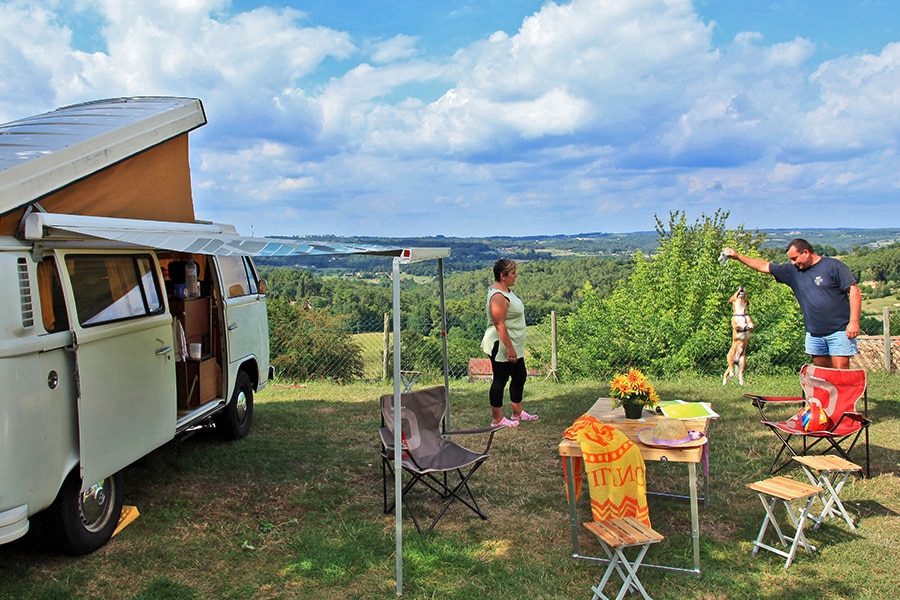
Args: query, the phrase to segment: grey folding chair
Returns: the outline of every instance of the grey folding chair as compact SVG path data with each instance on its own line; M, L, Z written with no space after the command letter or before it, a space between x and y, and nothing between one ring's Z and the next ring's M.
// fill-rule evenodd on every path
M401 394L402 469L408 478L402 489L402 502L420 534L430 532L454 502L459 501L483 519L489 518L481 509L469 486L469 480L487 459L494 434L502 426L495 426L453 431L441 431L447 402L446 390L442 385ZM384 513L389 514L395 509L395 501L388 495L389 482L394 482L394 395L388 394L381 397L382 424L381 428ZM408 497L416 486L428 488L443 500L442 506L427 528L423 529ZM478 453L450 440L454 435L488 434L485 448Z

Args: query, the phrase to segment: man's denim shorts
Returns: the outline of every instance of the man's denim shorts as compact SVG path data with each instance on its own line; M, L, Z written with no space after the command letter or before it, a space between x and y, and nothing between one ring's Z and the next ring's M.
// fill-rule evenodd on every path
M806 353L812 356L853 356L857 355L857 339L847 339L846 331L841 330L822 337L813 336L807 332L805 342L805 349Z

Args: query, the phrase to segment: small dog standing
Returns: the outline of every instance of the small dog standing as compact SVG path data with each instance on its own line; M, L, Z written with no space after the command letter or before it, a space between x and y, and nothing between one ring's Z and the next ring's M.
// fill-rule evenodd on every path
M754 326L753 322L748 314L749 304L744 287L740 286L729 300L733 307L733 315L731 320L732 332L732 344L727 358L728 362L728 367L723 376L723 385L727 385L728 377L734 375L736 370L740 386L744 384L743 376L746 359L746 353L750 337L750 332Z

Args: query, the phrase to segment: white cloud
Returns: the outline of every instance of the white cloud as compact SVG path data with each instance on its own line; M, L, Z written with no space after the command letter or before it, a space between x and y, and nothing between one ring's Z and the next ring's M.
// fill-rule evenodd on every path
M417 53L416 49L417 37L405 35L397 35L390 39L382 42L376 43L372 51L372 60L376 63L388 63L403 59L411 58Z
M429 56L419 35L366 36L317 25L304 11L264 5L239 13L228 0L133 0L0 2L0 117L9 120L85 99L134 94L170 94L202 97L211 123L191 136L198 212L206 218L271 227L274 233L419 233L424 222L433 234L494 233L490 221L469 219L505 202L518 233L651 229L653 214L681 207L711 211L724 205L747 219L806 218L784 207L786 195L799 204L857 194L879 199L898 189L895 161L900 130L900 43L815 65L812 61L818 41L801 37L770 44L761 32L742 32L721 48L712 45L715 24L702 21L690 0L574 0L567 4L548 3L523 19L518 31L494 33L447 56ZM96 24L97 43L83 44L75 22ZM857 223L867 212L859 210L834 225ZM821 219L841 216L846 200Z
M804 129L809 145L828 151L840 151L847 148L854 152L874 150L887 144L895 146L900 125L900 42L885 47L879 55L866 54L829 61L821 65L811 77L811 82L818 87L820 94L820 104L804 115Z

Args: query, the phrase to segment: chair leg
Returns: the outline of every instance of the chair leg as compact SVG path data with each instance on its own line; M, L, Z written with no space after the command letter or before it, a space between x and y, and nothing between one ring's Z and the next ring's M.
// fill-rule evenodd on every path
M866 473L865 477L870 479L870 462L869 429L870 428L866 427L864 437L865 435L865 441L866 449L865 447L866 469Z
M790 441L793 436L786 434L782 434L782 432L775 428L771 428L782 443L782 445L775 456L769 468L769 474L774 475L790 464L793 456L797 456L798 452L791 446ZM786 449L791 456L787 457L779 466L779 461L784 453Z
M488 516L482 511L468 485L468 481L483 463L477 463L465 474L459 469L456 470L460 480L454 488L450 489L448 485L444 496L447 500L436 517L425 531L428 532L432 530L437 523L451 506L457 500L474 512L483 520L487 520ZM465 498L460 493L464 488L469 497L471 503Z
M758 494L766 514L764 518L753 548L752 555L757 555L760 548L766 549L766 545L762 543L769 524L772 524L780 543L787 548L787 541L782 531L774 514L774 508L778 498L772 497L766 498L763 494Z
M851 530L856 530L856 525L840 499L840 494L847 480L851 474L860 472L863 468L849 461L841 463L839 457L829 456L820 457L801 457L797 459L811 484L820 487L824 490L819 496L823 506L819 515L810 514L809 518L815 522L814 531L818 530L824 519L832 517L839 517L843 518Z
M483 520L488 520L487 514L482 510L468 484L469 480L484 462L478 462L466 474L460 469L455 469L460 480L451 488L447 471L436 475L430 473L420 475L407 471L411 479L402 487L401 496L404 508L413 521L418 533L423 534L430 532L449 509L455 501L459 501L473 511ZM407 495L419 481L445 501L439 512L430 523L427 528L423 528L409 502ZM384 514L389 514L395 509L395 501L388 502L387 489L388 472L393 476L393 464L384 459L382 463L383 479Z
M387 482L388 478L388 465L387 461L382 454L382 465L383 491L383 510L384 514L389 514L391 509L388 508L388 502L387 498L388 490ZM390 475L393 475L392 471Z
M623 585L618 595L616 600L622 600L626 592L632 593L633 590L637 590L645 600L652 600L637 577L637 571L641 565L644 557L649 548L649 544L640 547L637 556L630 564L625 557L622 549L616 550L623 567L628 573L627 578L623 578Z
M809 485L778 476L767 480L748 484L747 487L757 492L766 513L758 535L754 542L753 555L757 555L760 548L764 549L786 558L785 569L789 568L792 563L798 547L802 545L810 556L817 548L809 543L804 532L805 523L809 517L811 506L824 490L820 487ZM775 507L779 501L783 503L789 520L794 529L793 537L784 534L775 515ZM787 547L790 541L790 549L786 551L764 542L763 540L769 524L773 526L782 547ZM806 500L802 509L798 514L790 502L800 500Z
M847 523L851 530L855 530L856 526L840 499L840 493L850 473L846 471L841 473L837 481L836 485L832 485L830 479L826 477L823 482L827 487L830 496L824 508L823 515L827 512L829 516L842 516ZM837 511L831 508L832 503L837 506ZM817 522L816 529L820 525Z
M407 493L415 484L419 480L424 480L420 477L414 475L403 487L401 491L401 498L403 506L407 513L411 518L419 534L424 533L415 513L407 499ZM384 514L389 514L394 511L396 504L395 499L388 503L387 488L388 472L392 478L394 474L393 464L384 458L382 462L383 482L383 506Z
M815 500L817 496L810 496L800 513L796 512L789 502L785 502L786 511L791 522L796 528L796 532L793 538L788 538L792 543L785 567L786 570L792 562L798 547L801 543L809 555L813 555L816 548L807 541L804 531L805 523L809 515L811 505Z

